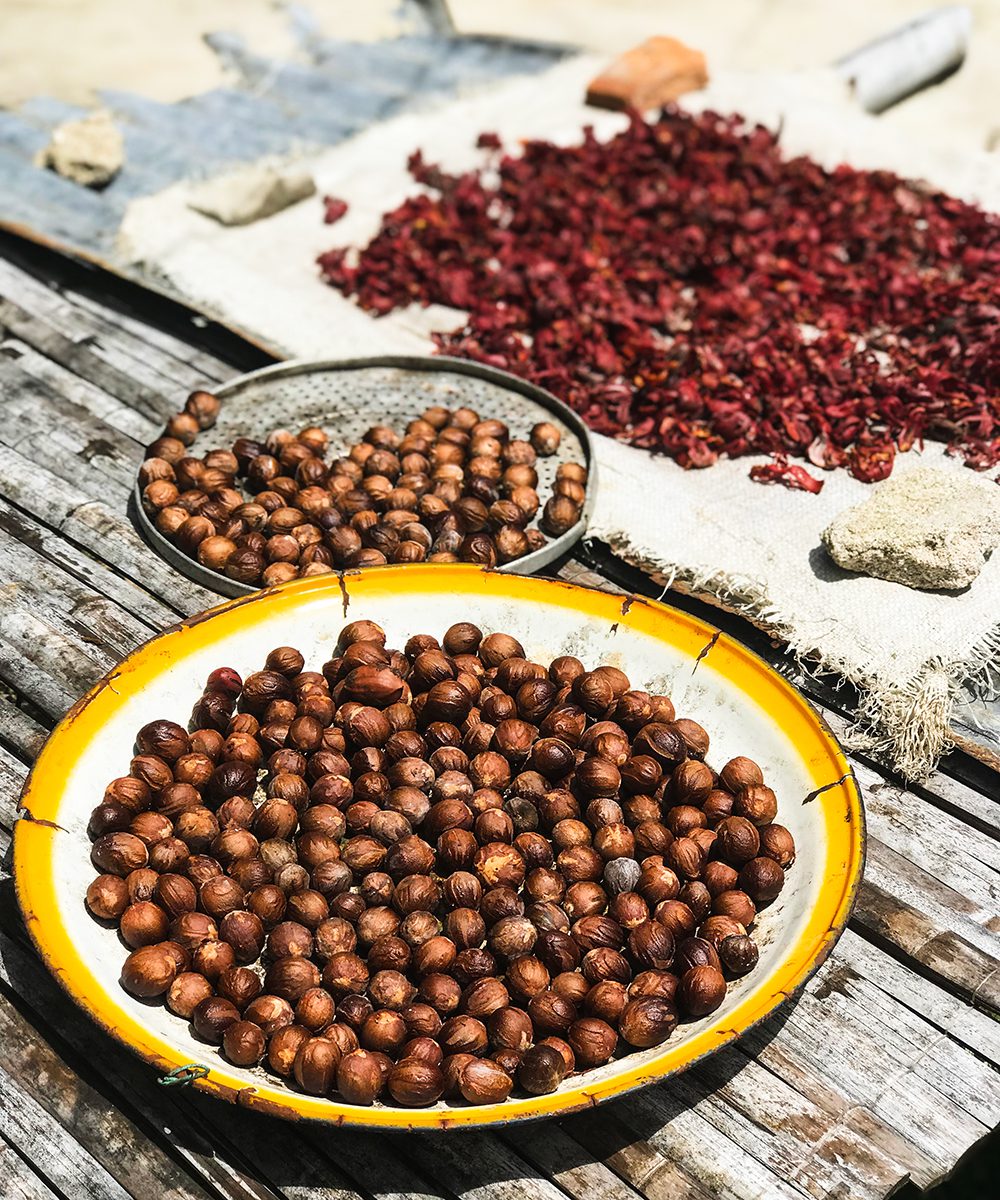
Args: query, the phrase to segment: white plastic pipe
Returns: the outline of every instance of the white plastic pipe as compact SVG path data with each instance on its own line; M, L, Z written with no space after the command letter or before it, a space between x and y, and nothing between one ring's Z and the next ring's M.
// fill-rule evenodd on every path
M869 112L879 113L959 65L965 57L972 26L972 13L967 6L957 5L934 10L843 57L834 66L851 86L858 102Z

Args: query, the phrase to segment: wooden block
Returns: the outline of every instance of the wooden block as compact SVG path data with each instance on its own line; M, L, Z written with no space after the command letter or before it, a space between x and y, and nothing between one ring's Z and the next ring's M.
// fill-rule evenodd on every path
M588 85L586 100L589 105L619 110L632 107L642 111L667 104L686 92L704 87L709 79L704 55L673 38L660 36L650 38L622 55Z

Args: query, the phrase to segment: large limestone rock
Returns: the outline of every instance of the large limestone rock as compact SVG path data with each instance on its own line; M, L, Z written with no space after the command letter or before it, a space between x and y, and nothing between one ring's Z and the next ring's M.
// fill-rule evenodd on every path
M188 200L189 207L228 226L243 225L274 214L315 193L317 187L308 172L300 168L260 163L235 169L193 188Z
M837 564L846 569L893 581L912 588L954 590L966 587L977 577L986 559L1000 543L1000 485L969 470L946 470L934 467L920 467L883 482L869 500L840 514L821 535L826 549Z
M39 156L40 165L51 168L64 177L88 187L99 188L109 183L121 168L124 160L124 145L122 135L108 110L98 110L83 118L65 122L55 128L49 143Z

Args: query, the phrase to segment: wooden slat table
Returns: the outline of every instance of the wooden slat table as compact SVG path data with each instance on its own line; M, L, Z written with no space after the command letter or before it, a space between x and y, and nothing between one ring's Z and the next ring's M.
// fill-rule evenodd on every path
M297 1127L155 1082L154 1073L80 1014L36 959L19 918L9 877L0 882L0 1197L331 1198L407 1197L578 1200L796 1200L805 1197L863 1200L932 1187L1000 1122L1000 851L997 816L1000 778L958 754L924 787L907 789L867 760L853 760L866 798L870 832L865 882L851 928L800 998L739 1042L681 1077L592 1111L490 1134L382 1135ZM0 851L8 848L20 786L49 728L101 673L164 625L218 600L162 563L137 535L126 511L130 485L144 446L193 385L210 385L265 361L262 353L170 303L9 239L0 244ZM713 611L707 616L764 654L808 693L836 730L850 722L849 699L807 676L752 627ZM657 594L652 583L591 546L560 566L560 575L615 589ZM953 1195L975 1196L965 1175ZM705 615L697 599L669 598Z

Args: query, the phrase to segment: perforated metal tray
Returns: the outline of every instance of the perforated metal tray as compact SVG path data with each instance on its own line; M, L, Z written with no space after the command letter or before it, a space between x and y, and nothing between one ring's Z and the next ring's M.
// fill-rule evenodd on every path
M586 464L589 474L586 498L580 520L573 528L535 551L498 569L509 573L533 574L561 556L584 534L595 497L597 480L588 431L578 416L547 391L499 369L451 357L387 356L343 360L297 361L279 364L243 375L213 391L223 402L216 426L198 436L190 452L199 455L214 447L228 448L239 436L262 437L278 427L296 431L313 424L322 427L331 437L327 460L341 456L374 424L385 424L400 431L429 406L471 407L484 418L503 419L516 437L526 437L537 421L550 420L563 434L558 454L537 460L538 490L542 503L550 496L558 465L572 460ZM223 595L240 596L259 590L208 569L182 552L158 531L142 509L138 478L134 490L134 515L144 537L164 559L194 581Z

